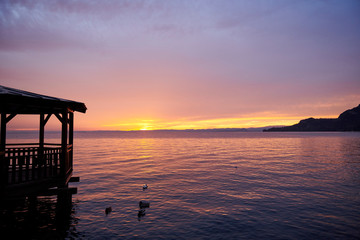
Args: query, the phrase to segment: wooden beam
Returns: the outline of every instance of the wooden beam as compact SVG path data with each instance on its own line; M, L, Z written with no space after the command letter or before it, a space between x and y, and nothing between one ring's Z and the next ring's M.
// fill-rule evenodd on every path
M63 117L61 117L58 113L54 113L54 114L58 119L62 124L64 120Z
M17 115L16 113L14 113L10 114L7 118L6 116L6 123L7 123Z
M69 188L61 188L49 189L45 191L40 193L39 196L49 196L58 195L59 193L76 194L77 194L77 188L73 188L67 187Z
M69 181L70 182L80 182L80 177L71 177Z
M53 113L49 113L46 117L44 121L44 125L46 125L46 124L50 118L52 114Z

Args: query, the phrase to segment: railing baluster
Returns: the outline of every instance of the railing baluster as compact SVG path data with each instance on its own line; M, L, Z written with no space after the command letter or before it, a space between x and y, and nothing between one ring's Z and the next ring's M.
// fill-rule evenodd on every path
M15 155L12 159L12 183L16 183L16 158Z
M34 148L33 150L33 169L34 167L33 174L34 178L32 179L36 180L39 179L39 170L38 163L39 165L38 153L37 155Z
M29 149L29 153L26 157L25 163L26 165L26 181L29 181L29 177L30 173L29 175L30 169L29 167L30 163L30 151Z
M23 151L23 154L22 155L18 157L18 169L19 167L18 174L18 181L20 184L23 180L23 170L24 154L23 156L24 152Z
M12 172L11 174L12 169L12 165L10 164L12 164L11 157L13 154L13 150L15 149L10 149L10 150L7 155L8 159L8 164L9 162L8 167L8 183L11 183L12 175L11 177Z
M59 174L58 173L58 158L59 160L58 156L59 152L58 150L59 149L55 150L54 155L55 159L54 160L54 165L55 175Z
M49 157L50 165L49 163L50 167L50 172L52 177L53 176L55 175L54 173L54 169L53 165L55 164L53 164L54 158L54 150L52 149L48 151L50 151Z
M32 175L31 173L32 177L32 180L35 180L36 175L35 171L36 173L36 158L35 154L32 154L32 163L31 161Z
M46 178L47 176L47 156L48 158L47 153L46 151L43 151L42 155L43 159L42 158L43 170L43 177Z

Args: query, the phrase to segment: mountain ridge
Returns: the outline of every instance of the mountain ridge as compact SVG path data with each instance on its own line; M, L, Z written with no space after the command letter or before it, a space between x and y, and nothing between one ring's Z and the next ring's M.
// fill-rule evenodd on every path
M310 117L312 118L303 119L298 123L291 126L279 127L275 127L268 129L262 130L265 132L269 132L292 131L360 131L360 103L357 107L347 110L340 114L338 118L330 119L321 118L317 119Z

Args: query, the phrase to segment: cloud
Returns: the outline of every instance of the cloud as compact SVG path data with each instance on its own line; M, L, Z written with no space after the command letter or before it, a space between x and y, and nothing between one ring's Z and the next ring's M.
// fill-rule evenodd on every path
M19 50L54 50L66 48L72 49L99 46L103 43L114 38L118 39L125 34L139 29L133 29L136 24L151 17L153 11L157 8L154 4L150 4L145 1L2 1L0 4L0 49L12 51Z
M83 124L95 126L107 122L116 124L116 119L160 119L164 124L168 120L175 123L177 119L191 119L205 122L209 119L233 119L262 112L313 115L317 110L330 109L333 101L341 101L341 106L333 105L337 109L357 99L360 87L358 63L360 59L359 3L355 1L239 1L208 0L204 1L41 1L5 1L0 1L0 81L13 87L86 102L89 107L88 124L84 116Z
M83 40L80 34L74 34L74 29L69 28L69 16L60 16L60 15L50 11L44 5L31 1L25 2L6 2L1 4L0 33L0 49L3 51L46 50L54 49L56 50L70 47L74 47L78 48L84 45Z

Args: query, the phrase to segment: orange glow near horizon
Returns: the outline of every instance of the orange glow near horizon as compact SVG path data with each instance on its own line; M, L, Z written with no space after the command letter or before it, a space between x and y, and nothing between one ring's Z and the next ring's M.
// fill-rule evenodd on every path
M308 117L275 117L259 117L227 118L216 119L198 120L169 121L161 120L141 120L143 121L130 120L128 121L124 120L117 123L110 124L106 124L102 125L101 129L112 130L134 131L135 130L175 130L198 129L228 128L253 128L271 126L278 126L282 125L286 126L295 124L299 122L299 121ZM336 118L336 116L327 116L322 118Z
M87 114L76 114L75 119L75 131L95 131L99 130L114 131L136 131L140 130L144 131L151 130L175 130L198 129L234 128L253 128L273 126L287 126L295 124L302 120L310 117L319 118L337 118L338 115L305 116L276 114L272 114L267 112L255 113L251 115L246 115L235 117L209 118L197 116L186 118L182 117L176 118L164 118L147 116L143 118L139 117L135 118L118 117L116 116L105 118L102 117L92 118L90 122ZM8 130L38 130L38 124L39 118L35 115L17 115L14 119L10 121L7 127ZM56 117L52 116L46 126L46 130L49 131L60 130L60 124Z

